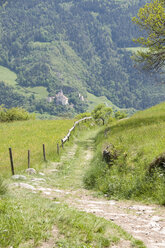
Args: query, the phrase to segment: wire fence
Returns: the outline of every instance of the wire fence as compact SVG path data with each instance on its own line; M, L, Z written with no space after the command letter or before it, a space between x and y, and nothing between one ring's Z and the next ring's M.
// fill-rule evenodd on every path
M71 139L70 138L70 137L73 131L75 130L76 126L80 126L78 125L83 122L87 122L87 121L92 119L92 117L85 117L75 122L72 128L70 129L69 130L66 136L62 139L61 140L61 144L57 143L57 153L59 156L60 152L60 146L63 150L64 147L64 144ZM15 175L15 171L14 164L12 148L10 146L9 151L9 153L10 163L12 175ZM28 149L27 156L27 167L30 168L31 155L31 151L29 150ZM45 144L42 144L43 158L43 159L46 163L47 160L46 155L46 149Z

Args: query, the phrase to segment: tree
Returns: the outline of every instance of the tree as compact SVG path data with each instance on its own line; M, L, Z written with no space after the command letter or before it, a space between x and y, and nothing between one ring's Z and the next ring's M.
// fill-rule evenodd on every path
M147 4L139 10L137 17L133 17L133 22L134 22L141 27L140 28L146 32L146 36L144 37L140 37L134 40L135 42L139 43L146 48L144 49L139 50L135 56L133 57L135 61L141 63L144 69L145 69L153 71L157 71L162 70L165 64L165 0L152 0L152 2Z
M104 104L98 104L100 105L96 106L92 112L92 115L95 120L100 120L98 119L102 120L104 126L105 123L105 120L110 116L112 112L112 108L104 106L106 105Z
M127 113L126 112L118 111L116 112L115 113L115 118L119 120L122 119L126 118L127 117Z

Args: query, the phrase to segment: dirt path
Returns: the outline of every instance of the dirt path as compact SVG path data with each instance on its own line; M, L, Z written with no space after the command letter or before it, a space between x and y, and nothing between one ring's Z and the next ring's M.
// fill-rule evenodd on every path
M110 200L110 201L103 199L97 199L89 195L82 191L78 193L81 195L80 199L74 198L70 197L67 201L69 204L81 210L92 213L98 216L103 217L108 220L114 221L114 222L136 238L143 241L148 248L158 248L165 247L165 213L163 208L155 206L149 206L128 202L114 201Z
M86 190L83 187L82 179L85 171L86 171L93 156L93 139L96 134L95 131L91 132L89 137L83 137L80 141L76 141L75 145L67 149L67 155L63 155L60 163L52 163L50 167L44 171L45 176L46 182L36 181L31 186L34 193L38 191L42 192L45 196L60 202L65 202L69 205L83 211L92 213L96 215L112 221L121 227L133 236L133 237L143 241L147 248L165 248L165 208L154 205L151 206L129 201L121 201L107 200L104 198L98 198L93 196L94 193ZM125 244L121 244L114 247L130 247ZM17 184L22 187L29 187L22 184Z

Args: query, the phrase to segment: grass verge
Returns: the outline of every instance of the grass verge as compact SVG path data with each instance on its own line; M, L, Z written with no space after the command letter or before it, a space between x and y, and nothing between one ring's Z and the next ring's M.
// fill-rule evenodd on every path
M165 104L163 103L144 111L139 112L132 117L128 119L115 123L110 127L106 127L98 134L95 146L95 155L90 168L84 177L84 181L87 188L94 188L102 192L112 198L125 199L133 199L148 202L152 202L164 205L165 203L165 170L158 167L151 173L149 173L149 166L153 159L165 151L165 135L164 131L165 127ZM104 162L102 153L105 148L112 143L117 155L117 159L110 158L112 160L108 162Z
M51 236L51 231L54 225L58 228L58 235L52 242L52 247L79 248L98 248L111 247L112 244L117 243L122 239L128 240L132 243L132 247L144 248L145 246L139 241L135 240L135 239L113 223L84 212L80 212L58 202L42 197L38 194L34 194L18 188L11 192L12 194L2 198L0 202L0 247L2 247L27 248L39 247L42 242L48 241Z

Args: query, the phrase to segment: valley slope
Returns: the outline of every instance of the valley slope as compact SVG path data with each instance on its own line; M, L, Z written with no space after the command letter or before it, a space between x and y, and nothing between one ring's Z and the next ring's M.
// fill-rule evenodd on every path
M17 76L13 84L0 75L0 80L6 83L0 83L1 97L0 104L4 104L9 107L14 106L23 106L30 111L37 111L40 113L48 113L54 115L69 113L72 115L86 110L89 104L88 93L92 94L98 97L103 96L107 97L111 102L119 107L142 109L148 107L165 100L164 94L165 86L156 84L161 81L159 74L156 77L140 71L133 67L133 63L130 57L132 53L129 48L134 46L132 39L138 35L139 31L136 26L132 23L131 18L136 15L139 8L148 1L144 0L138 1L117 1L79 0L75 1L69 0L51 1L53 0L39 0L33 1L18 0L6 2L0 10L0 61L1 69L6 72L6 78L8 78L7 68ZM69 104L74 107L57 106L53 103L49 103L45 100L47 96L54 96L61 88L69 100ZM78 92L85 97L86 101L82 102L78 97Z

